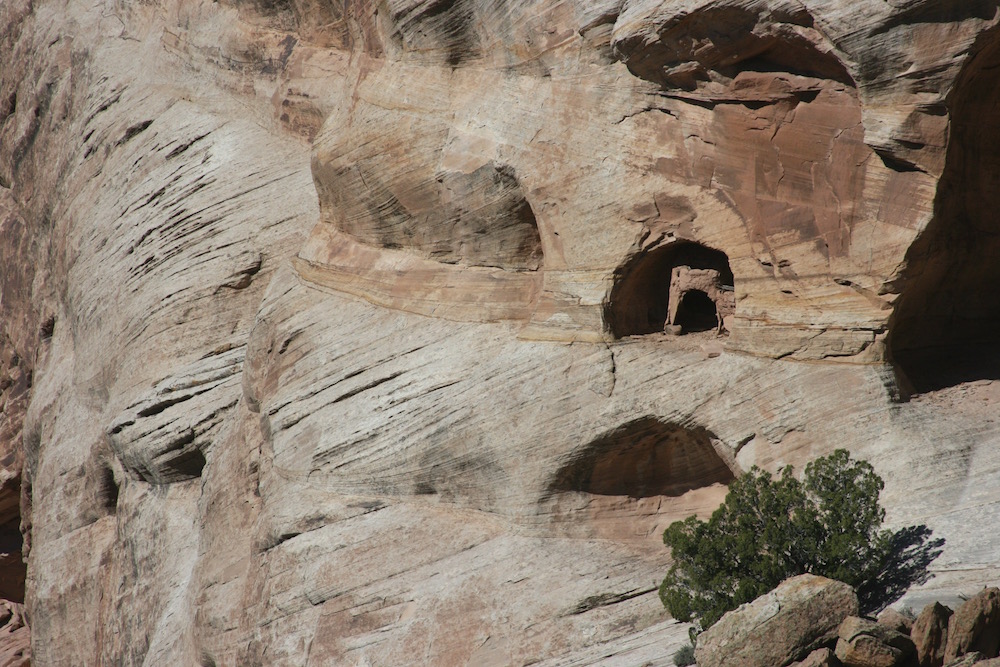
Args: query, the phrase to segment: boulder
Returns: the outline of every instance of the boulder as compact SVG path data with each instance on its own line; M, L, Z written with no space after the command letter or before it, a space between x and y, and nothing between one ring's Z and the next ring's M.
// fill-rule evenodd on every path
M910 635L914 623L914 619L890 607L883 610L877 617L877 622L881 625L906 635Z
M902 664L907 658L915 653L914 645L908 636L871 620L853 616L845 619L839 627L839 636L836 646L836 657L847 667L895 667Z
M701 667L722 667L726 665L739 665L743 667L783 667L808 656L815 650L834 641L842 620L858 612L857 596L851 587L843 583L812 575L800 575L788 579L771 592L726 614L714 625L699 636L696 651L697 664Z
M949 623L948 636L944 659L946 664L967 653L978 651L986 658L997 657L1000 646L1000 589L993 587L985 589L965 602L952 616Z
M793 663L788 667L840 667L840 663L833 651L829 648L821 648L810 653L803 661Z
M910 635L916 649L919 667L943 667L947 642L949 621L954 612L948 607L935 602L925 607L914 622Z

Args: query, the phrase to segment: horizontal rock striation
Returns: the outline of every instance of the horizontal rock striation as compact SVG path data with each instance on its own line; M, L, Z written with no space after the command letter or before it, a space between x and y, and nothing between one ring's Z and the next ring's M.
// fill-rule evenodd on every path
M1000 574L993 526L1000 517L993 239L996 2L719 0L562 2L558 0L258 0L107 2L8 0L0 4L0 554L0 596L25 601L35 665L668 664L688 628L667 617L654 592L670 561L659 536L671 521L717 508L731 478L756 464L772 471L846 446L886 477L883 499L893 525L925 523L947 542L930 581L908 595L913 604L973 593ZM722 318L729 333L665 334L673 269L714 272L731 301L705 295L697 314Z

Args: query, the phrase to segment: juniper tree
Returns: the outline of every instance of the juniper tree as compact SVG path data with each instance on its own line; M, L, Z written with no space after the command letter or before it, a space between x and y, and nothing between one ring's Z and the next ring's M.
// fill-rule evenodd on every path
M927 545L929 529L911 527L895 533L882 529L885 512L878 499L885 484L867 461L853 460L843 448L806 465L803 481L796 479L789 465L776 476L755 467L732 483L725 501L706 522L693 517L671 524L663 534L664 543L671 548L674 562L659 590L661 600L674 617L685 622L696 619L704 629L715 623L725 612L767 593L789 576L810 573L840 580L857 588L863 604L869 608L887 603L879 592L879 577L903 577L905 586L926 577L926 567L940 552L940 540Z

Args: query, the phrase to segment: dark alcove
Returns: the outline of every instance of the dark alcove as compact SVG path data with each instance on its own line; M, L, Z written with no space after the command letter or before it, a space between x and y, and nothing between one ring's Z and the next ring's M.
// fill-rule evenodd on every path
M889 324L888 349L903 385L922 393L973 380L1000 378L1000 240L1000 142L1000 33L995 31L965 67L947 101L951 123L945 168L939 183L933 219L908 250L899 298Z
M727 484L734 479L733 473L713 448L710 433L701 427L687 428L650 417L645 417L616 428L584 446L576 456L555 474L549 490L556 492L582 492L600 495L640 498L654 496L679 496L690 490L719 483Z
M26 565L22 557L23 541L21 530L21 477L14 477L0 487L0 598L20 603L24 602L26 574Z
M719 274L719 281L732 292L733 276L726 253L689 241L677 241L637 254L616 271L615 282L605 307L605 323L615 338L661 332L668 317L672 271L676 267L687 266L693 269L716 270ZM697 289L688 292L679 307L678 317L684 316L691 330L704 330L716 327L716 305L703 290L701 293L708 305L696 295ZM712 321L705 327L710 312Z
M707 331L717 328L717 309L715 303L706 292L699 290L691 290L684 295L679 305L675 322L682 327L683 331L688 332Z

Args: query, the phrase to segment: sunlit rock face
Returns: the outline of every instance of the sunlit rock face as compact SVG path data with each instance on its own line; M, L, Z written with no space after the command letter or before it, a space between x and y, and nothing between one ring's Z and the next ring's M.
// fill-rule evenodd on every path
M906 250L931 219L947 141L946 87L935 95L900 77L924 55L893 53L895 72L879 61L903 41L945 28L898 16L869 17L881 43L860 43L847 17L829 7L776 2L686 3L628 2L619 7L572 9L561 3L483 3L394 3L378 20L387 34L384 57L371 60L315 140L313 167L322 217L306 254L311 278L416 312L432 312L429 300L465 302L467 290L505 302L521 295L516 307L482 316L529 320L522 337L573 340L613 339L621 328L613 320L645 317L646 303L632 304L632 315L602 312L633 259L675 241L695 241L727 255L732 268L738 302L730 347L756 354L807 359L838 357L870 362L886 358L885 340ZM407 270L396 277L378 269L341 236L372 246L404 250L442 262L542 273L534 278L490 272L491 286L484 286L482 272L465 271L466 289L447 267L422 267L448 286L443 298L431 297L426 283ZM957 74L956 61L971 45L957 38L943 65ZM958 25L984 27L988 13L980 7ZM891 119L881 105L889 95L894 106Z
M997 2L858 1L248 0L83 3L13 0L0 4L0 578L0 597L26 602L35 665L668 664L688 631L665 614L654 591L670 561L659 536L671 521L717 508L734 476L756 464L773 471L847 446L887 478L883 498L893 524L926 523L947 542L930 581L910 592L911 605L973 592L1000 576L994 525L1000 516L996 282Z

